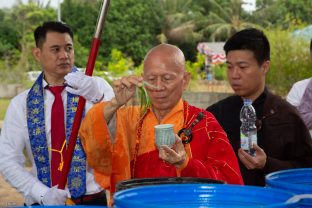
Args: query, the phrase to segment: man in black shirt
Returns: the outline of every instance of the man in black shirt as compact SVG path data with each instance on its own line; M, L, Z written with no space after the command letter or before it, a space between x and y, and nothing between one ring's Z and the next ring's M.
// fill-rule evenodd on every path
M271 93L265 85L265 78L270 66L270 46L267 38L262 31L253 28L243 30L235 34L225 43L224 48L227 60L227 70L228 78L235 95L224 99L208 107L207 110L213 114L226 132L232 146L239 159L240 167L243 178L246 185L252 185L265 186L265 175L271 172L286 169L306 167L312 167L312 141L309 133L302 120L294 107L278 96ZM257 130L258 144L254 144L253 147L256 151L256 156L252 156L240 148L240 127L241 123L239 117L241 109L243 105L243 99L249 99L253 101L252 105L255 108L257 116Z

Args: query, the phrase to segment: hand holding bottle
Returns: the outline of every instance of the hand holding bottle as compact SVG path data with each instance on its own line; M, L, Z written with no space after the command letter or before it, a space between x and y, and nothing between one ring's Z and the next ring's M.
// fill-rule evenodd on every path
M255 156L251 156L251 155L241 148L240 148L238 152L238 156L240 160L245 166L248 170L259 169L263 169L266 163L267 157L267 156L263 149L258 146L257 144L253 144L253 148L255 151Z

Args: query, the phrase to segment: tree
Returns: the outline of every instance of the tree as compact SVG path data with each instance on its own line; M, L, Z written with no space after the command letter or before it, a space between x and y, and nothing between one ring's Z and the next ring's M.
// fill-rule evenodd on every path
M273 28L277 26L281 28L286 29L295 25L304 25L311 24L312 20L312 16L310 15L312 12L312 1L308 0L303 0L299 1L295 0L282 1L278 0L257 0L256 4L258 9L252 15L251 20L256 22L264 27L268 27L269 26L273 27Z
M108 15L107 21L106 34L103 39L106 48L115 48L123 52L127 56L132 57L132 58L136 65L140 64L146 53L153 46L158 43L156 36L160 30L160 26L157 21L158 17L156 14L159 12L159 8L157 5L157 0L116 0L112 1L111 10ZM106 50L105 51L109 52L112 50Z
M41 4L37 4L30 0L28 4L21 3L17 5L12 8L12 12L9 17L16 22L15 26L17 29L21 39L19 43L21 48L21 54L19 62L19 66L25 70L25 71L32 70L37 67L32 56L32 52L31 51L34 46L34 41L33 32L37 26L41 24L45 21L49 21L56 20L56 13L54 9L50 8L42 8L38 6Z
M187 42L196 41L201 38L201 34L196 32L196 14L193 13L192 6L192 0L160 0L160 7L163 14L159 15L161 21L159 23L161 26L161 34L158 36L161 42L165 42L179 44Z
M187 59L195 61L196 57L196 46L198 41L202 39L202 34L198 30L198 21L202 15L200 14L201 7L197 5L197 2L190 0L159 0L160 13L158 13L159 19L159 24L161 28L161 33L157 37L160 42L164 43L168 43L176 45L183 51Z
M72 29L74 33L75 60L75 64L79 67L86 67L92 39L93 37L100 6L100 2L96 0L88 0L90 1L82 0L65 0L61 5L62 17L62 21L66 22Z
M14 40L17 43L11 46L7 44L6 47L15 47L11 48L10 52L13 58L19 56L16 66L8 69L4 69L1 74L6 82L21 82L26 74L22 72L34 70L38 70L39 67L34 60L32 56L32 48L34 47L34 43L33 32L35 28L44 21L52 20L56 20L56 13L53 9L48 6L44 8L39 6L43 4L34 3L36 2L31 0L26 4L22 4L24 3L20 0L6 15L5 22L11 24L11 26L5 25L8 29L12 26L11 30L7 30L15 33L16 34L6 38L6 43L9 43ZM15 37L18 37L18 41L16 41ZM12 38L13 40L9 40Z
M0 34L0 56L3 61L4 59L4 68L8 69L12 67L16 62L16 57L15 57L17 49L19 49L19 39L22 37L18 34L18 30L16 29L14 21L11 20L7 18L7 14L4 10L0 10L0 31L2 31Z
M130 56L135 62L137 66L141 61L149 49L158 42L156 38L156 34L159 34L160 28L157 20L158 16L156 14L159 9L157 6L157 0L113 0L110 5L102 37L102 45L99 51L99 61L105 59L107 63L110 56L112 49L117 49L123 52L126 56ZM94 31L101 1L75 0L65 0L62 5L62 18L73 27L83 46L89 48Z
M243 0L233 0L224 2L220 2L220 3L215 0L209 0L212 9L209 14L206 21L204 21L205 25L202 30L203 33L209 33L211 41L224 41L235 33L243 29L250 27L254 27L259 28L260 26L251 22L247 22L245 16L247 16L246 12L242 8Z
M270 42L271 50L270 70L266 80L271 89L273 89L279 94L285 96L290 89L293 83L295 82L311 76L311 63L309 51L309 42L302 38L294 38L291 34L291 30L270 29L265 31L266 36L267 35Z
M79 39L79 43L81 43L83 47L89 48L91 44L92 39L96 25L99 12L100 5L100 1L96 0L65 0L61 5L62 17L62 21L66 22L73 30L75 38Z

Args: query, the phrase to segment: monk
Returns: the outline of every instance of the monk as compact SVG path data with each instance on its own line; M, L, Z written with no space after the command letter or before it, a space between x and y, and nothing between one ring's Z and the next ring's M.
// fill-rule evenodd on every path
M224 131L211 113L193 106L182 100L182 93L187 88L191 75L185 71L185 60L183 52L175 46L167 44L160 44L149 51L144 60L144 69L141 77L133 76L124 77L114 82L113 87L115 94L115 98L108 102L103 102L96 105L88 112L81 126L80 135L90 166L94 169L96 181L114 194L116 183L126 179L137 178L168 177L198 177L222 180L230 184L243 184L237 159ZM174 132L178 133L181 129L191 129L192 139L187 132L181 133L181 138L176 135L176 142L172 149L165 145L159 148L155 145L154 126L160 124L174 124ZM145 87L152 104L146 108L124 105L135 96L135 90L140 87Z

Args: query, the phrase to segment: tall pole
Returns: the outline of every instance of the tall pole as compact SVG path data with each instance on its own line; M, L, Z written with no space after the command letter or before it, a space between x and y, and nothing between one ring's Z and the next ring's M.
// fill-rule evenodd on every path
M74 120L72 130L67 147L67 148L64 160L64 165L58 187L60 189L65 189L67 178L70 168L75 145L77 140L78 133L86 100L82 97L80 95L79 99L77 109ZM100 44L100 40L104 25L107 13L110 0L103 0L103 2L100 14L98 20L95 33L92 42L88 60L86 68L85 74L89 76L92 76L93 70L98 52L98 51Z
M60 23L61 19L61 13L60 0L58 0L57 14L57 18L59 19L57 19Z

